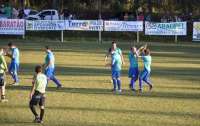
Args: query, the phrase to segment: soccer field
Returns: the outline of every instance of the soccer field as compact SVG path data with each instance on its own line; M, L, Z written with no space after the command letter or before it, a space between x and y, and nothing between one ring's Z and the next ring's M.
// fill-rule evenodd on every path
M130 47L130 43L121 41L117 43L124 53L126 63L122 71L122 94L114 94L111 92L112 84L110 80L111 76L110 68L106 68L104 62L104 58L106 51L111 45L111 41L107 41L100 45L96 41L90 40L73 40L62 43L51 40L22 40L17 39L16 43L21 51L20 80L21 78L20 86L11 86L7 85L7 91L8 103L0 103L0 126L24 126L41 125L32 123L33 116L28 107L31 81L35 65L43 63L45 54L44 49L44 45L50 45L53 49L56 60L56 73L58 78L64 86L62 89L57 90L52 82L48 84L47 92L46 107L43 125L48 126L200 126L200 44L196 43L180 43L176 44L172 43L147 43L152 51L152 72L151 77L154 87L152 93L148 92L148 86L145 85L143 95L135 94L130 91L128 86L129 82L127 75L129 63L127 57ZM0 46L6 46L8 42L7 40L1 40ZM7 83L12 83L10 76L7 76ZM135 45L138 47L146 43L140 43ZM143 68L141 60L139 61L140 68ZM136 88L138 89L138 83Z

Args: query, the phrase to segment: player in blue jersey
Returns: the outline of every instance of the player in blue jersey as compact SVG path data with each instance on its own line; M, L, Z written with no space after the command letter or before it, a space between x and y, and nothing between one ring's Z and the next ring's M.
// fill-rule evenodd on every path
M143 71L140 73L139 80L139 91L142 92L143 85L143 81L147 84L149 85L149 90L151 91L153 86L152 85L151 81L150 80L151 66L152 58L150 54L150 51L147 47L147 46L143 48L142 51L142 55L139 57L141 57L143 61L144 67Z
M113 41L112 44L112 46L113 47L109 48L109 50L105 58L105 64L107 61L107 59L110 54L111 56L111 64L108 65L111 66L112 76L113 90L114 92L117 91L120 93L121 93L121 82L120 78L121 74L121 68L122 64L125 64L122 52L120 48L118 48L116 42Z
M113 84L114 88L113 86L113 91L119 91L117 92L121 93L121 80L120 78L121 74L121 70L122 62L121 57L118 53L117 55L117 52L113 51L112 53L111 66L112 76Z
M44 62L43 66L45 69L45 75L47 76L48 80L52 80L57 86L57 88L61 88L62 86L59 80L56 79L55 74L55 59L54 55L49 46L47 46L45 47L46 51L46 55L47 54L45 58L45 64Z
M129 54L128 55L129 60L130 64L130 65L128 73L129 78L131 78L130 83L130 85L129 86L132 91L136 91L135 88L135 82L137 81L139 72L138 63L138 54L137 49L136 47L132 47Z
M123 55L121 49L117 47L117 45L115 41L112 42L112 47L108 49L108 51L105 57L105 64L107 64L107 62L109 55L111 55L112 50L113 51L120 55L122 62L122 64L125 64Z
M8 42L8 46L10 50L10 52L6 52L6 55L11 58L11 62L9 68L9 72L11 75L14 81L13 85L19 85L19 81L18 74L20 61L19 60L20 55L19 50L14 44L10 42L9 44Z

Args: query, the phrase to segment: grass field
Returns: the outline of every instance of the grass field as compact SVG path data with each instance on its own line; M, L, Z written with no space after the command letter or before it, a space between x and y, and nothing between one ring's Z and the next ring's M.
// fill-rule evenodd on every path
M104 66L104 58L106 50L110 45L109 41L99 44L93 40L73 40L62 43L47 39L42 39L22 40L17 39L16 42L21 51L20 87L7 86L7 91L8 103L0 103L0 126L25 126L40 125L32 123L33 117L28 107L30 87L33 70L35 65L43 63L45 53L43 49L44 45L50 45L53 49L55 53L57 70L56 68L57 77L61 80L64 87L58 91L53 83L49 83L47 91L46 108L43 126L50 126L200 126L200 44L196 43L181 43L177 44L169 43L147 43L152 51L153 62L152 67L152 73L151 77L154 87L152 93L148 92L148 87L145 86L143 95L134 94L128 89L129 79L127 78L128 64L127 54L131 44L127 42L119 42L119 46L124 52L126 64L123 68L122 73L122 83L123 93L120 95L111 93L112 85L110 81L110 69ZM1 39L0 45L5 46L9 40ZM7 76L7 82L12 83L10 76ZM141 43L136 45L139 46L145 43ZM142 64L140 59L140 65L142 69Z

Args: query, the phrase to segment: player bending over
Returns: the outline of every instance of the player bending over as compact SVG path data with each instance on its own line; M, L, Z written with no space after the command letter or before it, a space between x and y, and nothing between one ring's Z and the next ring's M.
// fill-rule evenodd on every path
M40 66L36 66L35 69L35 74L33 78L32 84L32 88L30 94L30 100L31 98L29 105L30 108L35 117L35 118L34 122L38 123L42 123L43 121L44 112L45 98L45 92L47 84L47 78L42 72L42 67ZM39 103L40 109L40 116L38 116L38 115L35 108Z

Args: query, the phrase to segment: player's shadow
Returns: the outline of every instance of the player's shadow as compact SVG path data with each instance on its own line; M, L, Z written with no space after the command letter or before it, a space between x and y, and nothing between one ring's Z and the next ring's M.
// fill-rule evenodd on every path
M143 93L133 92L129 90L122 90L122 93L115 93L110 90L112 89L108 89L92 88L72 88L64 87L60 89L58 89L54 87L48 87L47 90L47 92L58 92L71 93L88 94L106 95L113 95L125 97L141 97L154 98L158 98L175 99L192 99L197 100L195 99L200 99L200 95L199 93L195 93L177 92L169 92L151 91L153 92L144 91ZM8 86L7 89L10 90L29 90L32 88L29 86Z

